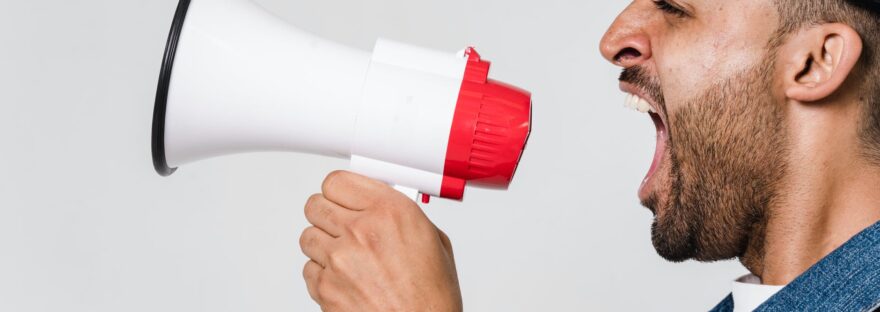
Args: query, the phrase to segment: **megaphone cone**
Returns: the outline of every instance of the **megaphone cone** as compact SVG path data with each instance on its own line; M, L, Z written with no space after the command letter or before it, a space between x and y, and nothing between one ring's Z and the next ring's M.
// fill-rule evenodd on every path
M461 200L467 182L486 187L506 188L512 178L529 134L531 108L530 93L488 78L489 65L471 48L456 54L449 54L380 39L372 53L347 47L310 34L288 24L247 0L181 0L174 18L162 65L154 110L152 150L154 167L163 177L172 174L177 167L198 160L229 154L260 151L294 151L351 159L352 170L412 192Z

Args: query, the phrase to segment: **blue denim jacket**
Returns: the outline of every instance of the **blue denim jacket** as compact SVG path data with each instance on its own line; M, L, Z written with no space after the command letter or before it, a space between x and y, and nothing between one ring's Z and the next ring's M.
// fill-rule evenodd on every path
M755 311L871 311L880 311L880 223L877 223L860 233L816 264L760 306ZM720 312L733 311L734 303L731 296L728 296L712 310Z

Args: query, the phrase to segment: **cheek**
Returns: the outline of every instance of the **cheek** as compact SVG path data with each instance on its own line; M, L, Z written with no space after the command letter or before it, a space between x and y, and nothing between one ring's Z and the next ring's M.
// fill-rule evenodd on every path
M701 34L697 31L681 31L681 35L667 37L663 45L655 48L655 60L668 108L691 99L697 94L704 93L706 89L746 70L761 62L766 55L766 42L752 38L746 40L740 37L749 34L740 29L730 28L730 30L721 32L714 31L710 34ZM726 26L711 26L715 27L728 27Z
M758 53L744 51L744 49L709 43L710 44L693 44L687 47L682 47L670 57L665 58L662 64L658 61L659 73L663 88L667 93L667 100L675 102L687 99L691 96L700 92L713 85L717 85L719 81L724 81L748 68L760 60Z

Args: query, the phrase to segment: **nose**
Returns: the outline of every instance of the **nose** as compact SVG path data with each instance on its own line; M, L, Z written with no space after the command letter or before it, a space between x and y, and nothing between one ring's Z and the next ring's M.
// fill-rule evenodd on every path
M612 25L607 30L600 43L600 49L604 58L610 62L623 68L627 68L640 65L650 59L652 54L650 38L647 30L647 21L651 18L644 13L639 11L635 2L619 15Z

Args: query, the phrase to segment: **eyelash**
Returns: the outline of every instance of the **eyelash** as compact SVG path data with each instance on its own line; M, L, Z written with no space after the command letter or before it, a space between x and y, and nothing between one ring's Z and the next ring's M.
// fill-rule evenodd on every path
M683 17L687 16L687 13L664 0L654 0L653 2L658 9L667 13L673 15L677 17Z

